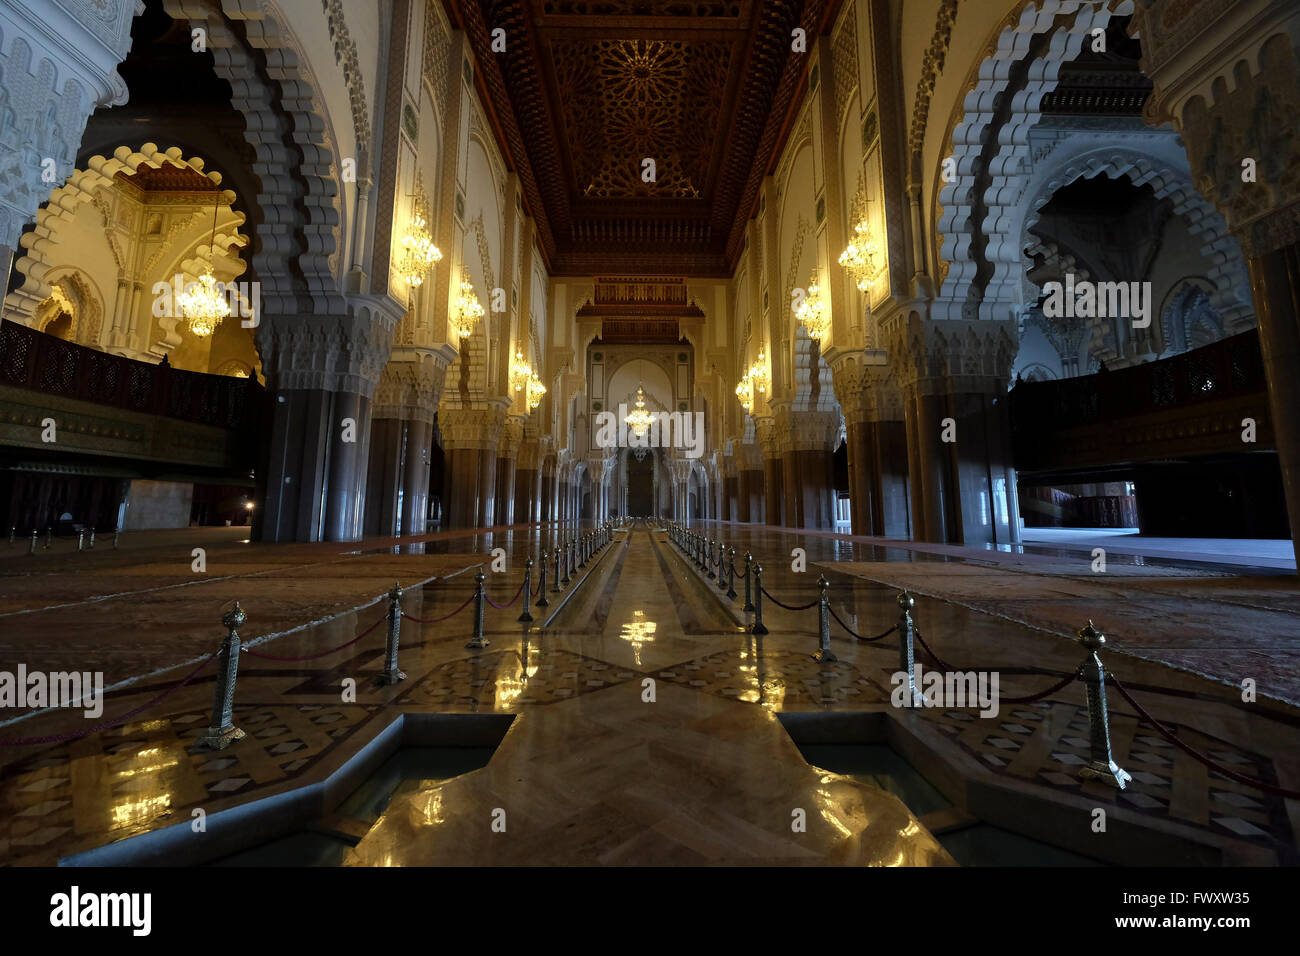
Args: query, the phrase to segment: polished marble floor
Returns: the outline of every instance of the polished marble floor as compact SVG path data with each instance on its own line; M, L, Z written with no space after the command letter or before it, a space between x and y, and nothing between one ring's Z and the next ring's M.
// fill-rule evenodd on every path
M626 532L559 595L531 626L516 623L518 608L486 610L487 649L468 650L469 611L438 624L403 623L401 664L409 679L391 688L369 680L382 668L383 625L355 644L307 661L242 659L235 720L249 735L223 752L196 752L191 744L206 724L215 680L210 669L155 704L221 636L212 623L233 597L249 611L255 650L278 657L314 656L345 643L383 617L379 596L396 580L427 583L406 592L405 612L425 621L450 613L472 592L468 570L504 546L510 570L489 576L489 597L504 605L520 586L523 557L553 544L555 529L518 528L342 546L249 546L235 529L198 537L223 572L193 581L188 558L196 533L162 535L91 556L0 556L0 661L103 669L110 687L105 718L145 708L129 721L69 740L0 748L0 863L44 864L123 839L324 780L404 713L508 713L518 717L485 768L398 794L375 825L356 829L347 865L432 864L951 863L974 828L1029 821L1037 839L1059 832L1070 853L1118 862L1143 862L1068 831L1101 805L1131 834L1151 834L1149 853L1167 862L1183 843L1232 863L1296 862L1297 801L1261 793L1208 769L1162 739L1121 700L1111 699L1114 756L1135 778L1124 793L1078 780L1077 767L1087 759L1086 708L1077 683L1034 703L1006 704L992 721L958 709L898 712L888 704L895 643L860 644L835 626L836 664L816 663L816 614L765 605L766 637L747 633L747 616L679 556L663 534L639 525ZM1082 656L1061 623L1137 600L1187 601L1226 605L1235 583L1254 613L1294 615L1295 579L1243 579L1147 568L1108 583L1112 594L1050 556L1028 571L938 549L723 524L706 529L763 560L766 587L791 605L814 599L818 571L829 572L833 608L864 636L894 623L897 574L928 574L916 617L937 654L961 667L1074 669ZM1121 641L1107 660L1151 712L1198 750L1248 776L1300 789L1295 707L1280 693L1246 706L1224 679ZM795 714L878 716L886 740L948 797L946 809L913 808L858 776L810 766L778 718ZM83 718L65 711L5 723L0 739L85 733ZM1002 694L1026 697L1052 683L1041 675L1007 673ZM808 571L791 570L793 547L807 550ZM1222 664L1219 648L1203 644L1205 668ZM976 604L1000 588L1006 601L996 608ZM348 677L357 681L355 702L339 693ZM806 831L791 829L796 809L807 815Z

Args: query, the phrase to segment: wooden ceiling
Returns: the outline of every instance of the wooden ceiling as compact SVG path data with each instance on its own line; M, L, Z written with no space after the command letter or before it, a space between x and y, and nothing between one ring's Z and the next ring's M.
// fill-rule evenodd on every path
M803 26L810 40L828 27L838 0L444 0L452 24L465 31L478 63L475 80L509 167L518 173L528 212L534 217L548 266L554 275L673 273L695 276L730 276L743 247L745 225L755 210L761 181L774 165L806 83L808 56L791 52L792 30ZM491 30L506 30L506 52L491 51ZM654 159L654 182L643 181L643 160Z

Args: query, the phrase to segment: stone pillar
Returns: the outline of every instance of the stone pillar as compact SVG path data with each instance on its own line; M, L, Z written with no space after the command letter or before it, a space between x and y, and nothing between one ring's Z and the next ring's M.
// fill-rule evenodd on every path
M495 500L496 500L496 524L507 526L526 519L516 518L514 513L516 473L519 448L522 443L524 419L520 417L507 418L497 452Z
M1169 123L1180 133L1198 189L1219 209L1246 257L1269 396L1269 406L1295 553L1300 561L1300 241L1300 185L1294 171L1300 167L1300 139L1292 132L1300 127L1300 6L1289 0L1260 0L1250 3L1202 4L1193 12L1168 0L1144 0L1136 6L1130 32L1142 36L1142 69L1155 85L1144 107L1144 120L1153 125Z
M514 507L513 521L517 524L531 524L542 520L538 510L540 478L539 465L540 446L537 439L525 437L520 446L516 465Z
M492 527L496 522L497 454L495 445L479 449L479 466L478 470L479 486L477 517L476 521L477 527L484 529Z
M913 387L908 396L907 423L907 439L912 466L912 510L916 525L918 539L926 541L960 543L955 524L948 509L957 488L948 446L942 439L942 420L948 416L944 396L924 393L920 387Z
M555 460L553 455L549 455L542 461L540 484L540 520L545 523L556 521L556 493Z
M398 348L386 366L376 389L373 409L364 524L366 535L424 534L427 527L430 458L432 447L432 419L440 397L446 369L446 357L416 356L410 351Z
M785 525L784 499L784 471L780 447L773 426L773 420L769 418L756 419L758 442L762 456L763 480L761 486L763 490L763 519L767 525L780 526Z
M1011 452L1006 386L1018 335L1014 320L930 320L915 313L893 316L881 325L891 344L889 351L894 378L903 389L914 539L961 544L1008 544L1019 540L1018 498Z
M405 475L404 463L406 436L405 423L398 418L375 418L372 424L364 524L365 536L390 536L396 534L401 516L399 502L402 496L402 486Z
M262 503L253 532L260 541L352 541L361 537L369 455L371 397L388 357L397 316L378 310L363 315L307 317L264 317L259 334L269 393L273 396L269 428L263 450L266 466L258 470Z
M489 527L494 515L492 501L495 495L496 471L496 449L505 418L505 401L478 405L464 406L444 404L439 411L439 422L444 444L445 460L443 505L445 514L444 527L461 529Z
M405 423L405 458L400 533L406 535L421 535L426 533L429 504L430 458L432 447L432 425L430 421L410 420Z
M1261 348L1269 390L1269 406L1277 449L1294 549L1300 565L1300 317L1300 244L1294 241L1284 247L1249 257L1249 265L1253 295L1257 310Z
M793 410L787 406L778 409L775 418L775 433L782 441L782 468L785 505L783 524L791 528L833 529L835 503L833 445L838 433L839 416L836 412Z

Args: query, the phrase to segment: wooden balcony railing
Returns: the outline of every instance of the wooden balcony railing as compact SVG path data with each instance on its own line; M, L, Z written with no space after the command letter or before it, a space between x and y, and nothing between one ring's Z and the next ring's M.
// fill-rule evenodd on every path
M5 321L0 324L0 384L143 413L252 433L256 429L263 401L263 391L257 380L179 370L166 366L132 360L68 342L16 323Z

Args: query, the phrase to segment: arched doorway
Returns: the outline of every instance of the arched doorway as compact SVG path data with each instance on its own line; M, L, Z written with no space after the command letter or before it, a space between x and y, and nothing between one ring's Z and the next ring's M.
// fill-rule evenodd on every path
M627 513L632 516L643 516L655 513L654 501L655 479L655 460L653 454L643 454L639 457L634 453L628 453L626 465L627 481Z

